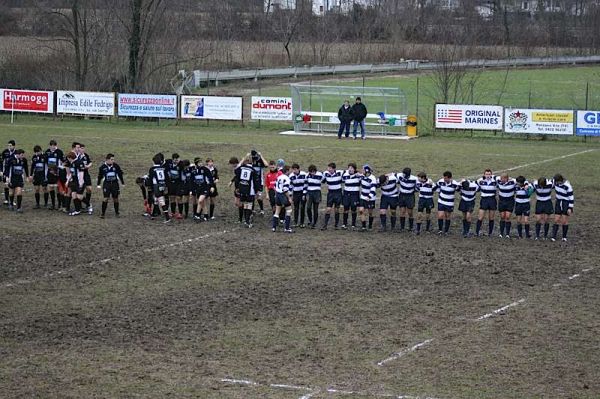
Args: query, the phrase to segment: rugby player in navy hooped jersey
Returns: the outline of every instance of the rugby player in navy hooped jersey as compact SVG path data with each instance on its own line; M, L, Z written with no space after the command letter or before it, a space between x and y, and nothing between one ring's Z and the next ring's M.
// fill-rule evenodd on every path
M399 185L399 202L398 200L399 211L400 231L405 230L406 219L408 215L408 230L412 232L414 224L414 218L413 213L415 202L415 196L416 186L418 182L418 178L412 174L411 168L405 167L402 172L396 175Z
M517 185L515 193L515 214L517 218L517 230L519 238L523 238L523 227L524 229L526 238L531 238L529 219L531 206L530 203L530 198L534 190L524 176L517 176L516 181Z
M377 178L373 176L371 167L368 165L363 165L363 173L360 184L360 203L358 209L361 221L361 231L367 231L367 216L368 218L368 230L372 229L374 217L373 212L375 206L377 183Z
M562 228L562 241L567 241L567 236L569 224L569 219L573 212L574 208L574 196L573 189L569 181L564 178L561 174L556 174L553 179L553 184L555 192L555 214L552 237L552 241L556 240L559 227L560 225Z
M326 204L326 209L324 219L324 223L321 230L327 230L328 225L332 211L334 214L334 219L335 223L333 227L337 230L339 227L339 210L342 203L342 180L343 170L336 170L336 164L332 162L328 164L327 172L326 170L323 174L323 182L327 185L328 189Z
M420 235L423 218L426 222L426 232L430 232L431 218L431 211L434 206L433 198L433 194L436 189L435 184L432 180L428 178L425 172L419 172L417 176L419 180L416 188L419 193L419 196L417 208L417 217L416 234Z
M476 226L476 235L479 236L482 234L480 232L482 225L486 212L488 217L488 236L492 237L494 226L495 213L497 209L497 201L496 197L497 191L498 181L497 177L493 175L491 169L486 169L483 176L477 180L480 190L480 205L478 214L478 218Z
M44 206L47 207L48 203L48 193L46 189L45 176L45 157L42 151L41 146L37 145L33 148L34 154L31 161L31 168L30 175L32 178L34 189L34 193L36 204L34 209L40 209L40 199L42 188L44 192Z
M291 167L291 173L289 174L292 190L293 211L294 217L294 227L304 228L306 205L306 195L304 191L306 183L306 172L300 171L300 165L294 163Z
M344 183L343 198L342 202L343 204L343 216L342 229L347 229L349 213L351 211L352 215L351 224L351 229L356 229L357 209L360 204L360 199L361 181L364 176L357 171L357 165L354 163L348 163L348 169L343 173L342 178Z
M213 185L213 179L211 171L205 166L203 165L200 157L194 159L195 166L192 171L193 192L197 200L196 206L194 212L194 219L196 220L209 221L209 211L206 202L214 188ZM204 209L204 215L201 213Z
M114 154L110 153L106 155L104 164L99 167L99 171L97 179L97 188L102 190L103 198L100 218L105 218L109 198L112 197L114 210L116 218L120 216L119 207L120 182L122 186L125 186L122 170L118 164L114 162Z
M15 209L13 205L16 197L16 212L22 213L22 196L25 180L30 180L27 160L24 156L25 152L21 149L14 150L14 155L8 160L8 174L7 179L9 190L9 210Z
M307 215L310 229L315 229L318 221L318 210L321 199L321 188L323 180L323 174L319 171L315 165L311 164L308 168L308 173L306 178L306 182L304 190L307 200Z
M515 196L517 188L517 183L515 179L510 178L507 173L503 173L498 181L498 210L500 214L500 231L499 238L510 238L511 224L512 226L511 217L515 207Z
M542 224L544 228L544 239L548 239L549 227L549 218L554 212L553 206L551 200L551 193L554 187L554 185L552 181L542 176L533 182L533 187L536 194L536 199L535 214L536 218L535 233L535 240L540 239Z
M438 235L448 234L451 223L451 217L454 210L455 192L459 190L460 184L452 178L452 173L449 171L445 171L442 178L437 181L436 186L436 190L438 193L438 211L437 215L438 221Z
M387 229L387 216L388 208L390 211L391 229L394 230L396 223L396 210L398 203L398 191L396 175L392 173L379 176L379 187L381 191L380 204L380 228L379 232L385 232Z
M469 237L470 233L470 228L472 220L472 214L474 209L475 203L475 198L476 194L479 190L479 185L464 178L461 182L460 189L461 197L459 204L459 211L463 213L463 237Z
M291 182L289 177L290 169L287 165L282 168L282 174L278 176L275 184L276 198L276 209L273 215L272 222L272 231L275 232L279 223L280 213L283 208L285 215L285 223L284 228L286 233L292 233L291 225L290 227L292 210L292 191Z

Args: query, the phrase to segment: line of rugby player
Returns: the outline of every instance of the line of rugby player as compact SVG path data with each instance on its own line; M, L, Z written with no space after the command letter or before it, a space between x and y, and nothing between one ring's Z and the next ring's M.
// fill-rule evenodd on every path
M62 211L72 216L76 216L85 211L89 214L93 214L93 208L91 203L92 191L92 181L90 170L93 164L91 158L86 152L85 145L77 142L73 143L70 151L66 154L59 148L56 140L51 140L47 149L43 152L41 146L37 145L33 148L33 152L30 165L25 156L25 150L16 148L15 140L10 140L2 154L2 174L4 185L4 204L9 210L23 213L22 200L24 187L26 182L32 183L34 189L35 203L34 209L41 209L41 197L43 192L43 208ZM105 215L108 199L113 198L115 214L119 215L119 181L124 184L123 173L118 164L114 163L114 154L107 154L105 162L99 167L98 178L98 188L103 190L102 217Z
M556 240L559 228L562 229L562 240L567 241L569 220L574 208L574 197L572 185L561 175L556 173L551 180L543 176L529 182L523 175L512 179L506 172L496 177L489 168L476 180L463 179L456 181L450 171L443 172L443 177L434 182L423 171L414 176L410 168L405 168L399 173L387 173L376 178L370 165L364 165L360 172L355 163L349 163L346 170L338 170L335 163L329 163L325 172L318 171L315 165L311 165L303 172L298 164L285 165L283 160L269 162L267 174L263 176L263 170L267 165L262 156L253 151L240 162L235 157L229 161L234 173L236 204L243 210L245 225L250 227L254 198L262 198L262 191L267 189L273 210L272 231L276 231L280 222L284 221L284 232L292 232L292 213L295 227L317 228L322 185L327 187L324 220L319 229L327 231L333 214L334 229L359 229L363 231L372 230L377 198L379 203L379 232L388 231L388 220L390 231L410 231L418 234L431 231L431 215L434 208L434 197L437 192L437 234L444 235L449 233L456 195L460 196L458 210L463 213L462 234L465 238L472 235L471 226L478 192L480 197L474 232L474 236L484 236L483 225L487 220L487 236L494 236L496 211L500 214L499 237L510 238L514 213L517 224L517 236L521 238L548 239ZM531 235L529 218L533 193L535 196L535 234ZM550 233L551 215L554 215L554 224ZM356 223L360 216L360 228ZM415 206L417 211L415 222Z

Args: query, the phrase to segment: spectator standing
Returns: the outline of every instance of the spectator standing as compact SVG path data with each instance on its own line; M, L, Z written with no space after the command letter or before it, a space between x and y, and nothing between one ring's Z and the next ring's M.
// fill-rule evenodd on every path
M356 97L355 103L352 107L354 124L353 122L353 137L355 141L357 137L357 129L360 124L361 130L361 137L364 141L366 138L365 117L366 119L368 110L361 100L361 97Z
M349 138L350 124L353 119L354 114L353 107L350 107L349 100L345 100L343 104L338 111L338 118L340 122L340 126L338 132L338 139L341 139L342 135L345 129L345 138Z

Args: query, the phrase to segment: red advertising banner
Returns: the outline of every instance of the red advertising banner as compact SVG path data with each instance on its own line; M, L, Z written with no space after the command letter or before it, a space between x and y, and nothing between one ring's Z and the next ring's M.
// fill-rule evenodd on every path
M54 92L50 91L23 90L13 89L0 89L0 94L2 95L2 99L0 103L0 110L9 111L44 113L53 113L54 109Z

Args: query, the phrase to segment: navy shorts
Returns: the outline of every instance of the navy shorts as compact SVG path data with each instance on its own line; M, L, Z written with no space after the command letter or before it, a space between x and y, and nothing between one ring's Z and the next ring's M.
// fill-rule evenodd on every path
M181 186L178 182L176 183L169 183L167 184L168 190L168 195L171 196L179 196L181 191Z
M202 186L196 185L190 190L194 196L198 197L203 196L208 197L210 194L210 187L206 186ZM190 192L188 191L187 193L181 195L186 195Z
M84 184L87 188L87 186L92 186L92 182L91 177L88 170L85 170L84 175Z
M555 203L555 214L560 215L566 215L568 214L569 206L569 201L567 200L563 200L557 199Z
M292 205L291 204L288 197L283 193L276 193L276 197L275 202L276 202L276 206L288 207Z
M374 209L375 207L375 200L367 200L361 199L360 202L359 207L366 209Z
M538 215L543 214L550 215L554 213L553 206L551 200L546 200L548 201L537 201L536 203L535 210L535 214Z
M104 198L108 198L112 196L112 198L116 198L119 196L120 192L119 184L117 183L105 183L103 186L103 196Z
M45 185L45 180L43 171L39 173L34 173L33 178L33 184L34 186L38 186Z
M380 203L380 209L386 209L390 208L393 210L397 209L398 203L398 197L385 196L381 196Z
M461 212L465 212L472 213L474 209L475 205L475 200L467 201L461 198L458 209Z
M58 184L58 176L59 175L48 172L46 178L46 184L49 185L54 185Z
M213 192L212 192L208 195L212 198L214 198L218 196L217 188L216 185L212 185L211 187L214 188Z
M450 206L442 204L438 202L438 211L441 212L445 212L452 213L454 210L454 206Z
M400 194L399 197L398 207L403 208L413 209L415 204L415 198L414 194Z
M422 212L426 209L428 212L434 207L434 203L433 198L424 198L420 197L418 203L418 212Z
M498 208L499 212L510 212L512 213L515 207L515 202L514 198L510 197L512 198L500 198L499 202L498 203Z
M496 197L481 197L480 200L480 210L489 211L493 211L497 210L497 201Z
M346 209L352 208L355 209L360 203L360 196L359 192L345 192L343 196L343 207Z
M531 206L529 202L525 203L518 203L518 201L515 205L515 209L514 211L516 216L529 216L530 214Z
M13 189L16 188L23 188L24 186L24 181L21 177L21 179L14 179L10 180L9 184L9 188Z
M329 191L327 195L327 206L328 208L335 207L339 207L342 203L342 194L341 190L336 190L338 191Z

